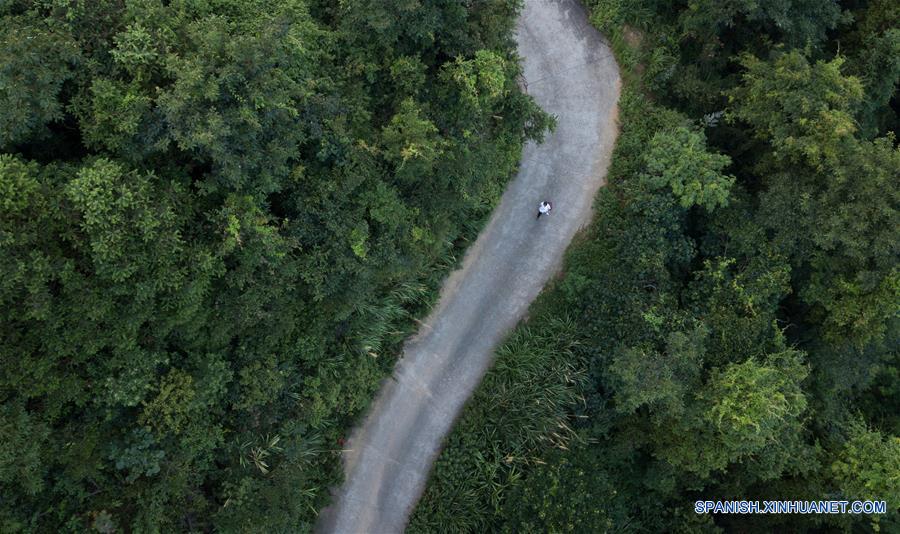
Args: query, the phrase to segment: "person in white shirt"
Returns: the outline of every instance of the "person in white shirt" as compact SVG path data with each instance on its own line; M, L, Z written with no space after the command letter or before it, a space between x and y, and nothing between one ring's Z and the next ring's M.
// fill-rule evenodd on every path
M537 216L536 218L540 218L541 215L548 214L552 209L552 204L547 201L542 201L539 206Z

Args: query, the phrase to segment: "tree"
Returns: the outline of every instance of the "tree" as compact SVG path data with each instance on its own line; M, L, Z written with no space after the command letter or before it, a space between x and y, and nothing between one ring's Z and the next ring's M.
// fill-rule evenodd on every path
M853 12L853 17L857 22L848 28L846 34L840 36L842 48L848 51L848 69L864 82L866 96L859 110L860 131L868 139L897 129L897 116L889 104L900 81L900 10L895 3L888 0L874 0L860 5Z
M705 138L702 133L694 132L682 126L672 130L655 134L651 141L650 149L646 157L646 171L639 178L652 188L670 187L683 208L687 208L698 205L711 212L718 207L727 205L730 189L734 182L734 177L720 173L731 161L727 156L707 152Z
M499 99L504 96L508 88L507 75L510 68L502 57L490 50L478 50L472 59L457 57L454 62L449 62L442 68L441 79L445 83L442 99L448 117L452 126L461 130L465 138L475 133L473 120L494 108Z
M785 1L773 0L718 2L707 0L692 0L679 17L686 33L705 35L709 34L722 35L730 29L740 25L745 20L751 24L771 34L774 39L785 42L797 47L809 45L818 45L825 40L827 30L834 28L841 19L841 10L838 1L793 0Z
M629 414L642 405L648 405L662 413L676 417L683 412L686 394L698 385L703 361L705 344L709 331L700 324L696 328L687 332L671 332L668 336L665 353L661 353L651 349L619 349L614 355L609 370L612 377L612 383L617 386L617 409Z
M895 521L900 501L900 481L896 475L900 470L900 440L897 436L883 435L880 431L867 429L864 424L858 422L849 429L849 437L830 467L843 497L848 500L873 500L886 502L890 520ZM875 514L871 519L876 528L881 518Z
M768 172L768 189L762 196L761 223L772 229L783 249L788 251L796 265L810 265L812 272L808 284L801 285L800 294L812 305L813 321L823 325L826 339L833 343L843 340L862 346L884 334L885 321L894 314L887 302L897 297L893 243L897 243L899 192L892 182L900 168L900 154L889 137L865 142L853 137L856 129L851 110L862 99L862 87L858 79L841 75L841 59L811 64L797 51L777 57L771 65L745 56L744 85L731 94L736 100L735 115L751 124L757 136L773 146L772 159L761 163Z
M157 143L173 142L180 150L195 154L196 159L212 165L216 172L213 187L266 194L277 190L281 181L289 175L292 161L296 161L298 147L310 137L309 125L301 117L322 113L312 101L313 85L326 83L314 70L318 49L299 45L326 37L302 6L285 6L271 13L253 17L249 13L268 13L265 8L248 3L230 18L210 16L196 19L185 25L186 41L182 46L191 53L169 56L165 63L165 74L174 81L162 90L157 98L159 112L167 127L167 135Z
M757 136L771 145L774 157L803 162L820 171L827 164L833 165L838 161L840 144L853 136L856 129L851 110L863 97L863 86L858 78L844 76L841 71L845 60L839 57L827 62L821 60L811 64L801 52L796 50L778 55L772 62L766 62L749 55L742 56L741 63L745 70L742 76L743 84L729 93L729 101L735 105L734 116L750 124Z
M802 432L801 416L808 406L800 384L809 372L802 361L804 354L791 350L769 355L761 362L750 359L714 370L708 382L697 393L697 399L683 423L660 435L656 454L675 466L705 478L715 471L724 470L729 464L759 458L755 477L764 480L778 477L794 461L803 442L799 438Z
M48 24L28 20L24 17L5 16L0 31L0 120L0 150L24 142L34 136L38 138L47 137L46 125L63 118L63 104L59 100L59 94L65 81L73 76L73 68L80 60L81 56L78 48L70 36L61 31L51 29Z
M778 308L783 298L790 293L790 269L783 259L768 249L748 258L741 257L740 264L736 258L711 258L704 261L703 268L693 272L696 279L687 295L687 301L696 313L701 314L707 327L712 333L707 342L707 361L716 365L743 360L747 355L764 353L776 349L781 334L776 325Z
M413 183L422 176L428 174L432 171L436 159L440 156L442 142L437 129L431 121L424 117L415 102L411 99L406 99L400 104L400 108L383 131L383 138L385 146L385 157L396 166L398 179L404 184Z
M43 423L32 419L24 409L8 404L0 407L0 469L0 482L32 495L37 494L43 489L47 468L42 457L50 429Z

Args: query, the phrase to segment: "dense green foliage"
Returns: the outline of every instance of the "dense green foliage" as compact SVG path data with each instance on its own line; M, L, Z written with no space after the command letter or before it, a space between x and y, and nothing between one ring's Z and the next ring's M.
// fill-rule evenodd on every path
M260 0L10 0L0 5L0 532L183 531L295 532L308 530L339 476L337 453L341 437L384 377L415 313L424 312L442 275L491 209L516 166L524 138L540 136L549 120L514 84L518 69L510 34L519 2Z
M569 252L564 278L540 298L528 322L512 336L449 439L411 524L413 531L528 532L790 532L900 529L900 397L897 348L900 344L900 154L896 141L900 10L895 2L590 0L592 22L610 37L627 82L620 101L621 130L606 188L598 195L594 227ZM890 513L883 516L695 515L694 500L885 499ZM540 369L568 368L567 373L515 374L518 363ZM508 425L512 406L515 420L536 423Z

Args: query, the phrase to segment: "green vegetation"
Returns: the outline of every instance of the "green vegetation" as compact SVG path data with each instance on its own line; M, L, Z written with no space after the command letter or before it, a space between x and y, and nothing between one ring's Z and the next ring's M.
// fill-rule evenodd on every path
M434 300L436 286L498 199L526 138L539 138L551 121L516 89L517 62L510 34L519 1L135 0L6 0L0 11L0 532L307 532L340 475L336 454L348 426L371 398L413 322ZM568 253L566 275L536 302L529 321L512 334L449 440L411 524L412 531L591 532L801 531L895 530L900 528L900 316L900 153L897 148L900 10L892 0L752 1L588 0L593 23L609 37L624 70L620 139L593 226ZM702 516L692 513L695 499L884 499L890 510L886 516Z
M412 532L715 532L896 531L900 526L900 387L897 349L900 344L900 152L897 148L897 85L900 78L900 9L890 0L762 2L740 1L588 0L593 23L610 38L627 82L620 101L621 130L606 188L598 195L594 225L569 252L564 277L537 301L529 319L499 351L497 361L450 436L411 523ZM885 499L890 513L884 516L696 515L692 503L699 500Z
M0 5L0 532L306 532L340 476L337 455L341 438L391 367L400 343L433 299L435 287L498 199L506 179L514 173L525 137L538 138L550 121L513 83L519 70L510 34L519 2L262 0L9 0Z

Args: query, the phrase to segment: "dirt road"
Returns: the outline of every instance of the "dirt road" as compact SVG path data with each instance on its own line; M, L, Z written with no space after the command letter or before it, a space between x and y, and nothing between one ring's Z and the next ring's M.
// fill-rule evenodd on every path
M320 532L379 534L401 532L426 483L434 459L460 411L490 365L495 347L519 320L550 277L559 270L565 249L576 232L590 219L594 193L603 183L616 134L616 106L620 85L618 68L602 37L589 25L583 7L575 0L527 0L517 25L517 39L527 90L546 111L559 117L556 131L541 144L526 145L519 172L506 190L487 227L468 251L461 269L453 273L444 284L439 302L417 335L408 341L391 380L386 381L364 422L351 435L344 458L346 481L336 492L334 505L324 511L317 526ZM542 199L553 202L552 213L536 221L536 209Z

